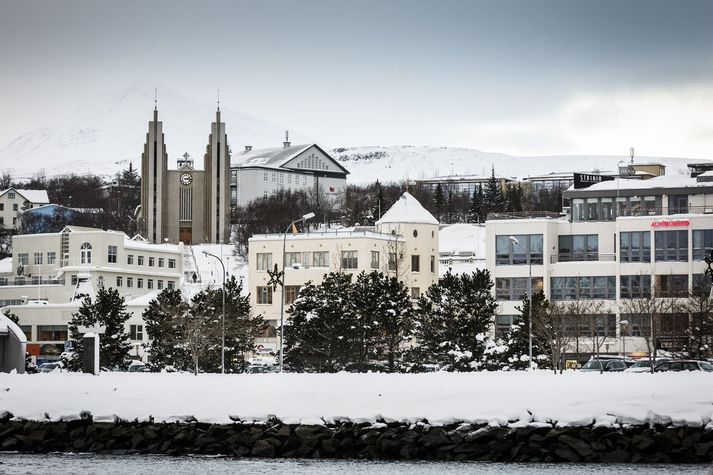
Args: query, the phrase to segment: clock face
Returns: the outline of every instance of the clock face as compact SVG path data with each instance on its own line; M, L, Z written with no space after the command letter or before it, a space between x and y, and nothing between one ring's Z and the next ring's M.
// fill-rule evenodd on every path
M190 185L192 182L192 175L188 173L184 173L180 175L180 183L183 185Z

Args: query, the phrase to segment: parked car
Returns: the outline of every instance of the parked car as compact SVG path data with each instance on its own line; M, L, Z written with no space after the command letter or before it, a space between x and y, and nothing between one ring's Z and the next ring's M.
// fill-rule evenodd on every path
M149 370L147 366L142 362L135 360L133 361L132 361L128 368L128 372L149 372Z
M626 362L622 359L611 359L591 359L580 369L577 371L590 372L623 372L627 367Z
M270 373L274 373L278 371L277 367L270 365L251 365L246 368L245 373L248 374L257 374Z
M690 360L674 360L670 361L662 362L655 366L654 371L657 372L669 372L692 371L700 371L713 372L713 364L704 361Z
M61 361L57 361L55 362L50 362L42 363L38 368L38 372L41 373L64 372Z
M625 370L625 372L630 373L642 373L651 372L652 360L646 359L641 359L637 361L633 365ZM663 358L661 359L653 360L653 365L655 366L660 363L671 360L667 358Z

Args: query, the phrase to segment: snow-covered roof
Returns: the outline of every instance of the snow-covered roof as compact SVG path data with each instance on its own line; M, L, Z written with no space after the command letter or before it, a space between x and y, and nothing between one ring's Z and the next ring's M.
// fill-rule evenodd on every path
M492 176L489 174L468 174L464 175L448 175L417 179L416 181L421 183L432 182L468 182L473 181L480 182L489 180ZM507 181L514 181L515 177L508 177L495 173L494 175L497 180L503 179Z
M484 224L479 225L475 224L461 223L455 223L447 226L439 230L439 253L441 256L446 255L467 255L485 259L486 228Z
M1 260L0 261L0 274L3 274L12 273L13 269L12 268L12 257L7 257Z
M417 199L406 191L400 198L375 224L396 223L427 224L439 224L435 217L423 207Z
M684 175L664 175L645 180L617 179L597 183L592 185L585 189L577 190L578 191L597 191L634 190L657 189L676 188L699 187L711 187L711 182L699 182L694 178ZM572 190L575 188L571 187L567 190Z
M232 156L231 166L242 166L240 167L250 166L273 167L278 168L284 163L311 147L314 144L304 144L285 147L253 150Z
M6 193L10 191L14 191L22 196L31 203L49 203L48 195L46 190L33 190L21 189L9 188L0 192L0 196L2 196Z
M161 291L155 290L146 293L142 295L127 301L125 303L127 307L134 306L144 307L149 305L150 302L156 298Z

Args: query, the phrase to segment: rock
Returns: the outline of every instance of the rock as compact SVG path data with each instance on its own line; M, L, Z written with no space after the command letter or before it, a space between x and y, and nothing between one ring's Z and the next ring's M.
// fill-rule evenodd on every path
M625 451L620 449L616 450L599 454L598 461L606 463L626 463L630 461L630 455Z
M424 435L422 435L419 441L422 445L428 448L434 448L449 444L451 443L451 441L446 432L446 431L441 428L434 428Z
M577 438L564 434L557 439L560 444L563 444L575 450L579 456L583 457L587 457L593 454L594 452L588 443Z
M250 453L250 455L258 457L275 457L275 446L266 440L257 440Z
M554 450L555 455L561 459L565 460L569 462L579 462L580 458L578 454L573 450L568 447L559 447Z

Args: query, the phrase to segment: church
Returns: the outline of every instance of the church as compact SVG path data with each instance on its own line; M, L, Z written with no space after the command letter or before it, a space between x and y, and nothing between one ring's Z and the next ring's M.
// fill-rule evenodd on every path
M225 125L221 120L220 108L216 109L216 118L212 124L204 159L204 170L196 170L190 157L186 154L177 163L177 169L169 169L162 122L158 118L158 110L156 106L149 125L141 161L141 204L138 220L140 232L150 243L174 243L194 244L209 243L216 244L229 242L230 220L230 157Z

